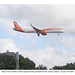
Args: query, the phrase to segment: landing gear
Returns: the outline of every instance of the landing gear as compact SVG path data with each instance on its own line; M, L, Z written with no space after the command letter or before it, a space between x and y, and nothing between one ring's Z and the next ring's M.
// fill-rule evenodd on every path
M59 37L59 32L58 35Z
M40 34L36 34L39 36L40 36Z

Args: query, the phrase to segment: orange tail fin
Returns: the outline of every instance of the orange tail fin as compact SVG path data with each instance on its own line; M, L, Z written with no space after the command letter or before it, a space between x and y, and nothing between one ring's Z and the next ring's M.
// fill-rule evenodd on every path
M24 32L20 26L18 25L16 21L13 21L15 29L19 29L17 30Z

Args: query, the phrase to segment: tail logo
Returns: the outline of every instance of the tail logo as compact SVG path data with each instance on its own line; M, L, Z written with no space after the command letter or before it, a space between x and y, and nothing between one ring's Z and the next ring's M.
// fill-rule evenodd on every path
M21 28L17 23L18 22L13 21L15 29L18 29L18 31L24 32Z
M14 23L18 28L20 27L16 24L18 23Z

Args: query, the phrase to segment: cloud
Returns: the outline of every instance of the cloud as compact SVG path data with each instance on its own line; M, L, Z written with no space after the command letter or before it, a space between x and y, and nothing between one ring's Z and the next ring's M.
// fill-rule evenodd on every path
M20 50L20 53L23 54L24 57L28 57L36 63L36 65L42 64L48 67L48 68L52 68L53 66L58 65L59 66L60 65L64 65L71 62L74 62L75 57L75 53L69 53L65 50L59 51L61 50L56 50L55 48L51 47L47 48L46 48L35 51L35 50L28 51L26 50ZM57 51L59 52L56 52Z
M59 50L54 47L51 46L46 48L41 48L36 50L32 48L33 49L29 50L24 49L26 50L20 49L17 47L16 46L15 42L11 39L0 39L0 54L2 52L6 52L6 50L8 50L12 52L16 52L17 51L25 57L27 57L32 60L36 63L36 65L42 64L48 67L49 68L50 68L56 65L65 65L67 63L74 62L75 58L75 54L73 51L72 53L68 52L69 51L65 49ZM67 43L64 38L63 41L64 42L66 42ZM72 44L73 40L69 43Z
M67 36L63 38L62 41L66 49L67 48L73 49L70 51L74 50L75 52L75 44L74 46L75 42L75 38L71 36Z
M6 52L8 50L12 52L14 52L19 51L19 50L14 43L15 42L11 39L0 39L0 53Z
M67 32L72 34L73 33L74 35L75 31L75 25L74 27L75 21L74 22L75 17L75 13L74 15L75 11L75 6L73 5L0 5L0 12L1 12L0 16L1 18L5 18L9 20L9 19L11 20L15 20L19 22L21 24L22 24L23 27L29 27L28 24L29 23L31 23L35 26L39 28L43 28L54 27L60 27L64 29L66 33Z
M0 15L1 17L5 17L10 15L8 7L4 5L0 5Z
M73 38L73 37L69 35L64 35L66 36L60 37L60 35L57 41L56 40L58 38L54 37L57 38L55 40L53 39L52 38L51 44L47 47L48 46L44 47L43 45L43 48L40 48L40 45L39 48L35 49L37 48L33 49L33 48L30 50L22 50L24 49L20 50L20 52L24 57L28 57L36 63L36 65L42 64L48 67L49 68L50 68L56 65L58 65L56 66L62 65L60 66L65 65L68 63L70 63L74 62L75 58L75 49L74 51L75 47L74 44L75 46L75 38ZM50 44L48 43L49 39L47 37L48 41L47 42L47 39L45 43L48 44L46 43ZM46 39L46 37L44 38ZM62 49L61 47L62 45ZM44 39L43 40L44 42Z

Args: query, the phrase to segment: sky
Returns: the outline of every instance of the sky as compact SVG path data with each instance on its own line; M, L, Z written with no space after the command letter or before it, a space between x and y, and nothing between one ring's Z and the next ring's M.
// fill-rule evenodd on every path
M43 64L43 65L49 67L47 68L51 68L56 65L58 66L61 65L66 65L68 63L73 63L75 59L75 5L67 5L59 4L61 5L49 4L45 5L39 4L33 5L21 4L23 5L15 4L8 4L10 5L4 4L0 4L0 53L6 52L8 50L12 52L17 52L17 51L23 56L26 58L27 57L35 62L37 66L38 65ZM38 34L24 33L17 32L12 30L14 27L13 21L16 21L22 28L27 29L32 29L32 26L31 28L30 23L34 26L40 29L49 28L62 28L64 31L64 33L61 33L59 37L58 34L47 34L47 36L42 36L41 34L39 38L37 35Z

